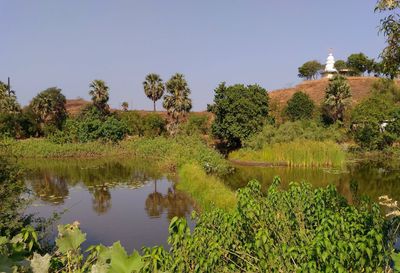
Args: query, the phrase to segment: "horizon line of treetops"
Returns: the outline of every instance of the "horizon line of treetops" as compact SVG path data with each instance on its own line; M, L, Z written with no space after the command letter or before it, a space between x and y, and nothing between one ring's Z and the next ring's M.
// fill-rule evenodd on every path
M386 75L393 79L397 74L390 75L385 71L384 62L380 61L376 61L374 58L370 58L361 52L359 53L355 53L348 56L347 60L337 60L334 65L334 66L340 74L351 76L364 76L366 72L369 77L372 73L376 77L380 77ZM298 68L298 77L307 80L315 80L320 76L324 66L323 64L316 60L312 60L306 62Z
M165 84L159 74L151 73L146 76L142 84L145 95L153 102L153 111L156 112L156 102L164 96L162 107L173 114L175 110L189 112L192 107L192 101L189 97L191 91L186 80L184 75L180 73L175 73ZM62 93L62 89L55 86L42 90L29 102L27 106L23 107L17 102L16 91L11 89L9 78L7 84L0 80L0 112L14 113L20 111L24 108L35 108L39 105L44 109L46 103L50 105L54 98L60 97L59 101L66 101L66 97ZM111 110L107 103L109 99L109 92L110 88L104 80L96 79L89 84L89 94L94 104L108 109L106 111ZM127 111L129 106L127 101L123 101L121 105L123 111Z

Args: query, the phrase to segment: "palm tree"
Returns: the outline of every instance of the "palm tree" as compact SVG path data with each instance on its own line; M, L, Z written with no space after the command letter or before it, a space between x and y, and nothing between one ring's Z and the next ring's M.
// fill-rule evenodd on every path
M162 80L158 74L152 73L147 75L144 82L143 83L144 91L147 97L153 101L153 107L154 113L156 110L156 101L160 99L161 99L162 96L165 88Z
M109 88L104 81L100 80L93 80L90 84L90 88L89 95L92 96L93 105L97 107L103 114L108 114L109 112L109 107L108 103L109 97Z
M192 108L192 102L189 96L191 92L185 79L183 74L176 73L176 74L172 76L170 80L166 83L167 95L164 96L163 107L167 110L168 114L172 119L172 124L170 124L170 132L173 134L179 123L181 118L185 116Z
M128 111L129 104L127 103L129 102L124 101L124 103L123 101L121 105L123 110L124 111Z
M351 92L350 87L345 77L339 75L331 79L327 88L326 91L324 103L330 113L329 112L334 123L338 120L343 121L344 117L344 113L345 109L348 104L351 97Z

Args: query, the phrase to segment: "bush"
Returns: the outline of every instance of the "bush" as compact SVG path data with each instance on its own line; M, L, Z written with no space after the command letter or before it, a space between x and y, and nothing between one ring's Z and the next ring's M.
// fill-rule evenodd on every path
M183 134L190 135L194 135L198 134L205 135L207 134L209 130L209 125L208 127L209 120L207 115L201 115L191 114L188 119L187 122L182 125L181 131Z
M295 93L294 93L290 100L287 103L287 105L285 111L286 114L292 122L293 121L304 119L311 119L312 117L315 106L313 101L311 99L306 93L299 91Z
M123 112L119 112L118 115L123 122L127 125L128 129L128 134L131 135L141 136L144 134L143 129L143 117L136 111L125 111Z
M291 141L304 139L307 140L322 141L329 140L339 142L344 138L344 130L335 125L329 127L325 127L313 121L303 120L301 121L287 122L278 127L270 125L264 126L262 131L246 140L244 144L245 147L257 150L258 149L262 149L265 145L269 144L291 142Z
M153 137L160 136L166 133L166 120L160 116L161 115L154 113L153 113L146 115L143 119L143 127L142 132L143 130L143 135L149 137Z
M34 118L26 112L19 112L21 113L4 114L6 113L0 114L0 137L24 138L32 136L35 136L38 131L38 125Z
M370 97L359 104L352 110L351 126L351 130L354 136L355 141L359 144L361 148L368 150L381 150L393 144L393 142L399 138L399 124L398 119L399 107L389 98L384 94L375 93Z
M386 236L392 228L383 217L377 204L365 201L355 206L349 205L333 186L315 189L309 184L292 183L286 191L281 190L279 186L280 181L277 177L268 190L266 195L262 194L260 184L256 181L251 181L247 187L239 190L237 208L228 212L217 209L203 213L197 219L195 228L192 232L184 219L172 219L169 230L169 235L170 252L158 248L144 249L145 254L158 253L147 264L152 267L148 272L164 271L177 272L345 272L383 272L389 268L390 256L393 246ZM197 265L199 270L193 270Z
M97 140L102 140L116 142L123 139L128 132L128 128L126 124L112 116L110 116L103 121L99 119L86 119L78 123L77 135L77 139L81 142L85 142Z
M227 146L233 148L240 147L245 139L261 130L262 126L268 121L269 99L268 94L265 89L257 85L253 85L245 86L241 84L237 84L232 86L226 86L225 83L221 83L215 91L214 104L208 107L215 115L215 119L212 125L212 132L214 136L223 141L226 142Z

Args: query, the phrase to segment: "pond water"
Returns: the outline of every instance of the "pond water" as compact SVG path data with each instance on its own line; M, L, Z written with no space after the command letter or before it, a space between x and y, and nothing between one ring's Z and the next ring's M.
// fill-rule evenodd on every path
M190 226L194 227L194 222L190 220L190 214L193 209L193 204L187 195L176 190L174 184L177 178L172 175L161 172L153 162L126 158L121 159L115 158L104 160L38 160L22 161L23 166L27 169L26 183L32 190L35 200L27 212L36 214L43 217L51 217L54 212L63 212L58 223L64 224L79 221L83 230L87 235L87 241L84 246L101 243L107 246L119 240L127 250L139 249L143 246L167 245L169 219L175 216L186 217ZM265 191L271 183L274 176L281 176L283 188L291 181L307 181L316 187L323 187L333 183L351 203L354 194L366 195L375 200L381 195L387 194L400 201L400 161L386 160L382 161L372 161L352 162L344 170L326 169L274 167L248 167L236 166L236 172L225 179L225 183L233 189L237 189L246 185L249 180L256 179L260 181Z
M192 202L185 194L176 190L174 186L175 177L163 173L151 162L125 158L123 159L95 160L48 160L22 161L23 166L27 169L26 182L35 196L35 200L26 213L33 213L41 217L51 217L54 212L63 212L57 224L66 224L76 221L80 222L82 230L87 234L87 240L83 246L85 248L90 245L101 243L105 245L110 245L118 240L127 250L140 249L144 246L167 245L169 220L175 216L186 217L193 228L194 224L190 219L190 214L192 210ZM56 236L55 227L52 235Z
M316 187L325 187L330 184L334 184L340 193L345 196L350 203L355 195L362 196L367 196L377 201L380 195L388 195L400 201L400 160L389 159L385 160L365 160L349 162L344 169L314 168L265 167L235 166L236 172L225 179L225 183L233 189L237 189L246 185L249 180L256 179L260 182L264 192L272 182L275 176L280 176L282 188L286 188L291 181L300 182L305 181L310 183Z

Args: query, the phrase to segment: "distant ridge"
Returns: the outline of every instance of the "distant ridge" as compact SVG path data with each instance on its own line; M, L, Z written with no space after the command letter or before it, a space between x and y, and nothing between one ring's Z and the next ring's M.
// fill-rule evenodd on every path
M309 95L312 100L317 104L321 104L324 98L326 88L329 80L325 78L325 79L314 80L304 81L296 86L295 87L270 91L269 95L272 101L278 104L279 107L283 107L286 103L292 96L296 91L302 91ZM370 94L371 88L374 82L375 82L379 79L375 77L349 77L348 81L350 85L352 93L352 101L354 104L359 102Z

